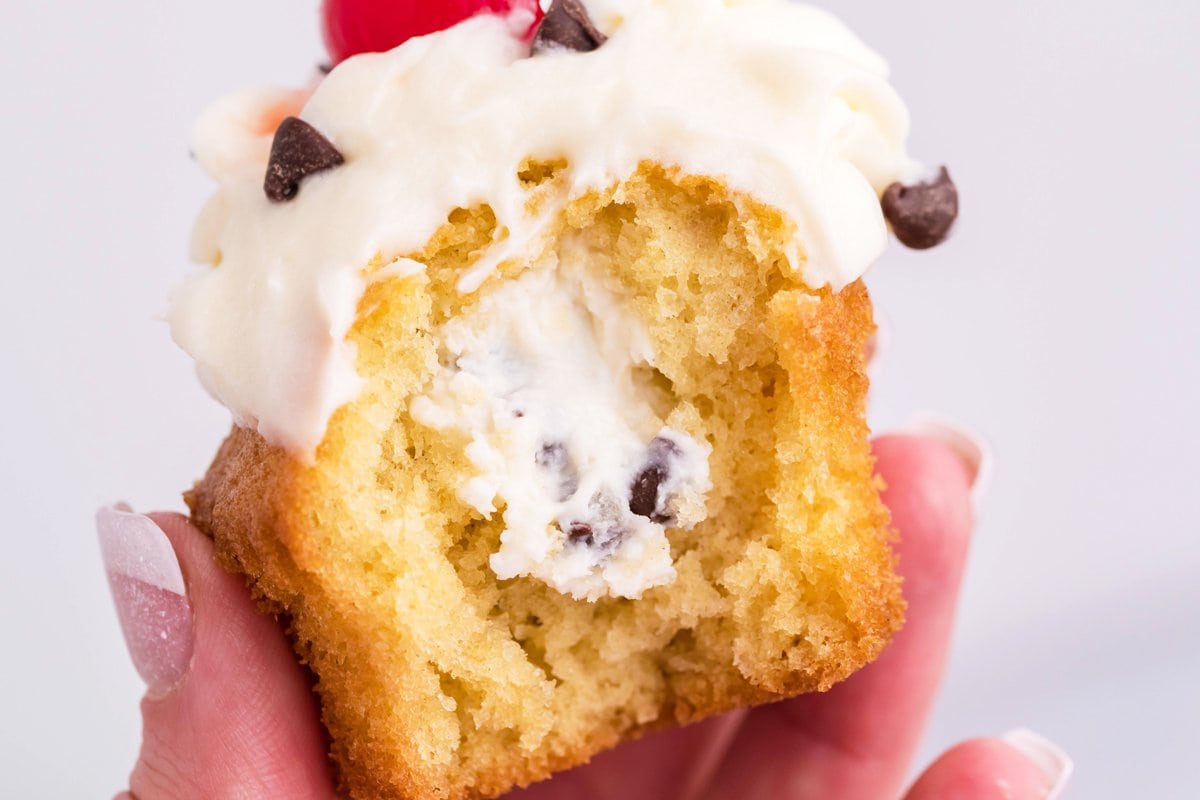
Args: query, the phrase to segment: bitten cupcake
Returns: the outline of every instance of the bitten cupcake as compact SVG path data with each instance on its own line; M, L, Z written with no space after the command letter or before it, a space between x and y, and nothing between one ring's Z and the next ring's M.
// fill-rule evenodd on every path
M488 2L477 15L384 52L356 54L338 63L311 91L246 92L216 104L199 123L193 151L219 187L199 219L192 251L205 266L174 294L169 323L209 391L232 411L237 424L187 502L226 566L244 576L266 609L286 619L299 656L313 669L343 791L349 798L491 798L579 763L622 740L739 707L826 689L877 657L902 622L903 605L867 437L865 353L874 323L862 275L884 250L890 226L909 246L932 247L950 232L958 197L946 171L930 172L906 156L907 111L887 82L885 64L829 14L784 0L556 0L545 10L530 3ZM345 29L337 29L334 55L354 52Z

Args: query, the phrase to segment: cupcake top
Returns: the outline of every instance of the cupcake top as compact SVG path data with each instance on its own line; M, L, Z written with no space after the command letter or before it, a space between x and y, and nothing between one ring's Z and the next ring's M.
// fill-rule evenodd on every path
M860 277L885 249L888 227L880 196L926 175L904 152L909 114L887 80L884 62L828 13L785 0L590 0L551 11L531 43L532 15L526 10L476 16L444 31L414 39L386 53L357 55L339 64L313 91L267 90L241 93L216 103L197 124L192 150L219 187L197 222L192 256L210 267L188 279L173 295L168 319L175 339L194 358L203 384L244 425L302 457L312 457L334 410L354 398L362 386L346 336L368 280L364 270L370 262L395 263L388 274L424 268L403 256L419 252L452 210L488 204L496 214L497 239L459 277L462 293L475 293L503 261L536 255L557 212L572 199L625 178L646 160L689 174L711 176L784 212L796 225L789 266L808 286L841 288ZM532 207L518 173L528 160L565 162L554 195ZM910 210L914 198L893 197L892 207Z

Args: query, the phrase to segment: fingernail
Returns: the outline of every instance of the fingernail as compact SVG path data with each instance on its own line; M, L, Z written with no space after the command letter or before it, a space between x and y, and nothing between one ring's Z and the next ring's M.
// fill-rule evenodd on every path
M191 659L193 643L192 612L179 563L171 543L161 529L147 516L133 512L124 504L99 509L96 519L100 548L123 634L135 668L147 685L149 697L162 698L177 686L185 675Z
M936 440L950 448L960 459L968 471L972 486L971 495L972 507L977 514L991 484L994 459L992 447L984 437L967 427L941 416L926 414L914 417L903 428L904 432Z
M1058 746L1044 737L1028 729L1017 729L1002 735L1002 740L1018 751L1039 768L1046 777L1048 789L1045 800L1057 800L1062 794L1070 778L1074 768L1073 760Z

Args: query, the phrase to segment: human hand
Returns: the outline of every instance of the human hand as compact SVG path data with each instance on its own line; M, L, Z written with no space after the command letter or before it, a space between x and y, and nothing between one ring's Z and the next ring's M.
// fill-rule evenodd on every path
M656 734L600 755L589 764L509 796L513 800L719 800L879 800L904 796L905 800L1039 800L1058 796L1070 773L1070 761L1050 743L1026 731L961 743L938 758L905 794L902 789L943 668L973 521L971 494L980 463L970 444L943 429L937 439L890 435L874 442L879 472L888 486L884 496L901 537L897 547L909 606L907 624L879 660L834 689ZM182 516L103 510L96 517L110 581L131 655L148 688L142 707L144 743L129 782L136 800L222 800L228 798L327 800L334 796L326 744L310 682L276 623L257 612L243 583L214 564L211 543Z

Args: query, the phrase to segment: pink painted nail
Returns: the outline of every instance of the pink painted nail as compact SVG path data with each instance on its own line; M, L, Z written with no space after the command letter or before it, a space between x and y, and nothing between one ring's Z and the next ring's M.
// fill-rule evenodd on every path
M1016 729L1005 734L1001 737L1004 742L1018 751L1041 770L1046 777L1047 787L1046 800L1057 800L1062 794L1073 772L1073 760L1058 746L1044 737L1028 729Z
M936 440L947 446L957 455L968 470L972 486L971 497L972 506L977 515L981 504L991 485L994 460L993 450L986 438L967 427L939 415L923 414L912 418L903 428L903 432Z
M136 670L146 683L149 697L160 698L170 693L183 679L191 660L193 644L192 613L179 563L171 543L163 532L149 517L135 513L124 504L98 510L96 520L101 552L124 637Z

